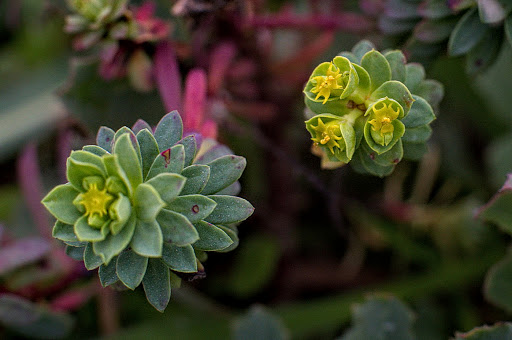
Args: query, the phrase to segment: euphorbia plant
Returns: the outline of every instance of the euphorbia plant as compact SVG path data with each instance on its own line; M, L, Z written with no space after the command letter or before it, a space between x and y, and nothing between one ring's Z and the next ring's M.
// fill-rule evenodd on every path
M431 134L430 123L436 118L431 106L422 96L413 93L420 83L425 82L424 75L416 64L406 64L404 55L399 51L390 51L384 54L376 51L371 43L364 41L354 47L353 51L341 53L330 62L325 62L316 67L304 89L305 103L308 108L306 126L313 142L313 152L322 157L322 166L328 168L334 168L350 162L356 171L381 176L390 174L403 157L417 160L426 150L425 144ZM431 92L443 92L439 83L430 83L436 85L426 91L429 98Z
M254 208L245 200L235 196L239 190L238 180L247 164L244 158L232 155L229 149L210 140L205 141L198 151L198 138L194 135L183 137L183 125L179 114L175 111L163 117L154 130L144 121L138 121L131 130L125 126L116 132L103 126L98 132L96 145L87 145L81 150L72 152L67 161L67 183L56 187L43 200L43 204L57 220L52 235L68 245L70 254L83 260L88 270L99 268L99 277L104 287L119 282L130 289L135 289L142 282L148 301L157 309L163 312L169 300L171 286L179 285L181 280L177 273L202 273L208 251L230 251L238 244L236 224L244 220L252 214Z

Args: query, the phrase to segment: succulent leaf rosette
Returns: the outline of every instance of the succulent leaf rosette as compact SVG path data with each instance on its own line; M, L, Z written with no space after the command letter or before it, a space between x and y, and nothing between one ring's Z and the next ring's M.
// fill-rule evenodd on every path
M407 64L404 55L399 51L389 51L383 54L375 50L374 46L367 41L362 41L350 52L344 52L334 58L332 62L325 62L316 67L304 89L307 121L306 126L313 142L312 152L321 157L323 168L335 168L350 163L356 171L382 177L390 174L403 157L410 159L419 159L427 150L426 143L432 132L429 125L435 118L431 104L436 107L443 95L442 85L436 81L424 79L425 75L424 69L418 64Z
M204 272L203 264L209 251L225 252L234 249L238 243L237 224L250 216L254 209L248 201L235 196L240 188L238 181L246 165L245 159L231 154L228 148L211 140L204 140L198 151L198 141L194 134L182 138L183 126L179 115L175 110L162 118L154 131L145 121L139 120L132 129L124 127L115 132L105 127L100 128L97 137L97 145L87 145L81 150L72 152L67 161L67 183L56 187L41 201L57 220L52 235L68 245L68 254L83 261L88 270L99 268L99 276L103 287L117 283L133 290L142 283L148 300L156 309L163 311L169 302L171 286L177 286L181 281L178 272L201 276Z

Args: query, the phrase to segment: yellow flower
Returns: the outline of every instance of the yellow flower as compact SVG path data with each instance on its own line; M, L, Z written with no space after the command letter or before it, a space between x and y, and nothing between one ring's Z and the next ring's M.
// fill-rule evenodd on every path
M367 122L372 125L372 130L380 133L383 139L384 145L388 145L392 139L394 128L392 121L398 118L400 112L400 108L396 107L396 112L393 108L393 103L388 103L382 102L373 106L371 116L375 117ZM381 108L377 108L378 105Z
M344 143L342 148L338 141L342 140L341 130L339 125L339 121L331 121L326 124L319 118L317 122L317 127L311 124L311 128L315 131L316 135L315 137L311 138L316 144L326 145L334 155L334 147L344 150Z
M329 98L333 90L343 89L343 87L340 83L342 82L342 74L340 74L340 69L338 68L331 62L325 76L316 76L311 79L312 83L316 85L311 90L312 93L317 93L315 100L318 100L322 95L324 98L323 104L325 104Z
M98 190L96 183L91 184L87 192L82 195L80 203L84 206L85 210L85 215L90 216L97 214L100 218L107 214L107 209L110 203L114 198L112 195L108 194L106 188L102 190Z

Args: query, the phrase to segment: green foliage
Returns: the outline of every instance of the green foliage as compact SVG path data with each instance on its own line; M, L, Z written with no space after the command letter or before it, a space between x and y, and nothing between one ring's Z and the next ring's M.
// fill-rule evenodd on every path
M437 106L443 94L443 89L440 83L424 79L425 72L422 67L416 64L406 64L405 56L399 51L390 51L384 55L377 51L369 41L362 41L353 48L352 52L344 52L333 59L332 63L322 63L313 72L304 90L306 105L312 112L305 124L314 142L313 151L322 158L322 167L332 168L351 163L356 171L382 177L390 174L401 160L403 156L410 159L419 159L427 149L425 145L431 134L430 124L435 118L432 106Z
M486 326L478 327L468 332L464 333L457 333L454 340L503 340L512 338L512 323L498 323L492 326Z
M283 326L281 321L269 311L260 306L253 306L246 314L238 319L235 324L233 336L233 339L238 340L282 340L290 338L287 331Z
M181 118L177 112L172 112L162 118L153 133L145 127L136 134L126 126L115 132L107 128L100 128L97 138L99 147L87 146L80 151L73 151L67 161L67 176L69 183L57 186L43 200L43 204L57 220L52 235L70 245L69 252L75 258L83 258L86 268L90 270L100 267L99 273L102 284L106 286L118 281L133 290L142 282L149 302L160 311L164 310L170 298L171 276L170 271L190 273L198 270L198 263L194 251L223 251L237 241L235 224L248 218L254 209L250 203L239 197L216 194L236 182L245 168L245 158L226 154L212 156L205 165L193 164L198 150L193 136L182 138L183 129ZM205 160L211 147L206 142L200 152ZM145 123L139 122L139 126L150 126ZM186 195L181 192L187 187Z

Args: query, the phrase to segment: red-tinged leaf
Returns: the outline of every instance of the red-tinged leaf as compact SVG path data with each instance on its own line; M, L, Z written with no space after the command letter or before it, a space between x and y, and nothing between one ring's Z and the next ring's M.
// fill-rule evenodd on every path
M227 41L219 44L214 50L210 58L210 62L208 76L208 85L209 93L213 94L217 94L222 85L224 81L225 76L237 52L236 46L231 42Z
M28 238L19 240L7 246L3 247L0 251L0 276L14 269L39 260L49 252L50 248L50 244L45 240L41 238Z
M217 139L218 133L218 126L216 122L212 120L209 119L204 122L201 128L201 135L206 138Z
M204 118L205 110L207 83L206 73L201 69L197 68L190 71L187 77L185 85L184 104L184 113L183 122L185 131L199 131Z
M26 204L36 226L41 236L52 240L51 231L51 227L49 221L49 217L40 200L43 198L42 187L42 183L40 177L39 165L36 146L33 144L28 144L23 151L18 159L17 166L17 176L19 184L21 187Z
M181 111L181 78L175 53L170 43L166 41L163 41L157 47L154 62L155 78L162 100L167 111L177 110Z

